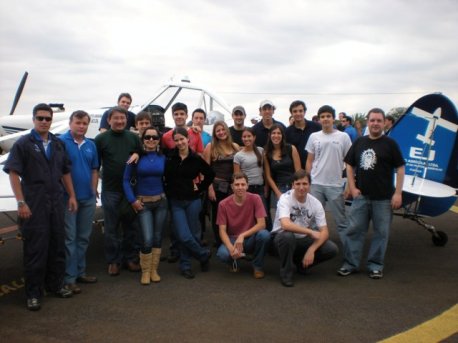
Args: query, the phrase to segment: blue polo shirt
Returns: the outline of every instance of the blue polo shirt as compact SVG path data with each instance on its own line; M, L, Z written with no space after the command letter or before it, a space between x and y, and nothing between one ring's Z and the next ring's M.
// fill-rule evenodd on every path
M59 137L65 145L67 153L72 163L71 174L77 200L85 200L89 199L95 195L92 189L92 173L94 169L98 169L99 164L98 161L97 150L95 144L92 140L86 138L80 145L76 142L69 131Z

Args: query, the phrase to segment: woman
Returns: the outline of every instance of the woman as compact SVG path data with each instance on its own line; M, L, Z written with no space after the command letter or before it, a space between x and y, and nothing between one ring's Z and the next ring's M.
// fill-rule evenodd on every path
M263 156L264 149L255 145L256 136L252 128L245 128L242 133L242 140L244 145L240 151L235 154L233 168L234 166L234 173L241 172L245 173L248 176L248 185L249 183L248 192L258 194L261 198L266 209L266 213L269 213L269 208L267 205L265 197L265 190L263 162ZM266 222L266 229L270 231L272 224L268 214Z
M214 124L212 134L212 142L207 145L204 151L204 156L205 160L211 167L215 174L214 182L208 189L208 199L211 201L212 213L211 221L215 239L215 242L218 247L221 243L219 235L219 229L216 224L217 212L219 202L231 194L231 190L230 185L233 172L233 162L235 154L239 151L239 146L235 143L233 143L228 126L222 121L216 121Z
M269 138L265 148L264 161L265 179L278 200L281 194L285 192L291 188L293 174L301 168L300 163L300 158L296 147L290 144L285 143L285 137L283 128L279 124L274 124L269 131Z
M160 153L160 135L158 129L154 127L148 127L143 133L141 137L144 151L140 157L137 164L127 164L124 173L123 184L125 195L135 212L137 212L139 221L143 236L143 245L140 252L140 262L142 273L141 280L141 284L146 285L150 284L150 281L156 282L160 282L160 277L157 272L161 254L162 234L167 215L167 201L164 193L163 180L165 165L165 156ZM131 182L134 178L136 182Z
M200 243L200 226L199 215L202 205L200 197L201 193L206 190L213 180L214 174L209 165L198 155L193 152L189 147L188 131L183 127L178 127L173 130L172 136L176 147L167 158L165 172L166 193L169 201L173 219L174 231L177 240L179 244L180 254L180 267L181 273L185 278L190 279L195 277L191 269L191 255L200 261L202 271L208 271L209 261L211 253L208 249L202 247Z
M362 122L359 120L355 120L354 127L356 129L357 133L357 137L359 137L363 136L364 129L362 125Z

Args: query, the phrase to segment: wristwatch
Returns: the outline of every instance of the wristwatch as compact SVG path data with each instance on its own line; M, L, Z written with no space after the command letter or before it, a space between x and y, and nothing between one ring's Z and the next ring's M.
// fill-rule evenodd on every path
M20 207L24 206L25 204L26 206L26 202L23 200L18 200L17 202L17 206Z

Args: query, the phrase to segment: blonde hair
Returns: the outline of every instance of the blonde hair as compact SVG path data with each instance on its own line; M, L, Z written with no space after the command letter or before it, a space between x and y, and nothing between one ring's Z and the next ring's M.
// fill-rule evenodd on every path
M215 121L212 132L212 137L210 153L212 161L217 160L221 156L225 156L224 147L228 148L235 152L239 151L234 145L229 129L227 125L224 121ZM216 130L218 126L222 126L225 130L227 134L227 139L224 141L219 140L216 136Z

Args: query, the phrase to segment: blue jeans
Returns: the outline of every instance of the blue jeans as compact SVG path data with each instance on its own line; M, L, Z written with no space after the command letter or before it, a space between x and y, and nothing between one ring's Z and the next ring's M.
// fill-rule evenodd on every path
M180 257L180 261L179 265L181 271L187 270L191 270L191 256L202 262L208 258L209 254L209 250L201 246L200 241L201 230L199 216L201 209L201 199L199 198L194 200L169 200L171 208L173 220L174 233L179 245Z
M103 191L101 196L104 213L104 239L105 257L108 264L125 262L138 260L138 252L135 246L136 235L138 227L135 226L135 219L133 222L131 218L122 218L119 213L121 201L124 195L120 192ZM118 232L118 227L121 222L122 226L122 238Z
M66 262L66 267L64 281L67 284L76 282L76 277L85 276L86 270L86 254L92 229L92 223L96 205L95 197L92 198L78 201L78 208L77 212L71 212L68 210L68 206L65 206L65 216L64 220L66 237L65 238Z
M253 268L256 270L263 270L264 262L264 257L267 250L268 245L270 242L270 233L264 229L257 232L253 235L249 237L244 239L243 248L245 253L254 253L254 258L252 262ZM227 248L224 244L221 244L217 252L217 256L223 263L231 264L233 260ZM236 237L231 237L230 240L233 245L236 240Z
M312 184L310 189L310 193L321 202L324 209L327 204L332 214L337 226L337 231L339 235L341 241L344 246L345 233L348 226L348 221L345 212L345 200L343 196L343 187L327 186L322 185Z
M138 218L143 236L143 244L142 253L150 253L152 248L161 248L163 231L166 221L168 208L167 199L163 197L160 201L144 203L144 209L138 213Z
M368 255L367 266L368 270L377 270L382 271L384 266L384 258L389 237L389 232L392 219L392 215L391 200L371 200L361 195L354 199L348 215L349 225L345 237L346 250L344 248L344 261L343 268L353 271L359 269L366 234L368 230L370 219L372 222L374 231Z

